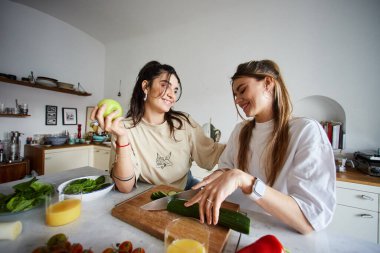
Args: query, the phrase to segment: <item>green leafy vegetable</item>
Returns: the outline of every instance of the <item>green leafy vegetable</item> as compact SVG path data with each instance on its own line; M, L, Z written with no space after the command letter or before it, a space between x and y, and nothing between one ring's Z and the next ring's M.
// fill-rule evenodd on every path
M15 192L9 195L0 194L0 212L16 212L25 211L31 209L40 204L44 201L47 195L54 193L54 187L50 184L39 182L34 176L31 180L12 186Z
M71 194L88 193L103 189L112 184L108 183L105 183L105 176L99 176L99 177L94 180L95 179L86 178L75 180L66 185L62 192L65 194Z

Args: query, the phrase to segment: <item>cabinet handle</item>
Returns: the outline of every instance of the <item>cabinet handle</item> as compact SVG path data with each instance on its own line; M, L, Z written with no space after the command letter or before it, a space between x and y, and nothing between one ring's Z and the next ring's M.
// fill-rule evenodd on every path
M53 158L51 157L45 157L45 160L51 160Z
M105 154L109 154L111 153L107 151L106 153L105 151Z
M101 151L97 150L95 152L99 153Z
M360 214L359 216L362 218L373 218L373 216L369 214Z
M361 198L367 200L373 201L375 200L371 197L366 195L361 195Z

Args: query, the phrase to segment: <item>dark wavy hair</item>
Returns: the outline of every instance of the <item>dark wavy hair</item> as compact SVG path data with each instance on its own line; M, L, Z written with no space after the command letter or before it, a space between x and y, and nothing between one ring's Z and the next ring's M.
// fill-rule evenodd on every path
M130 102L130 106L126 116L127 118L131 118L133 123L131 127L135 127L141 120L144 114L145 110L145 102L144 100L145 94L142 87L142 83L146 80L148 82L147 87L151 87L154 79L158 77L163 73L168 73L168 81L173 74L178 80L179 86L182 91L182 86L178 75L175 70L172 66L166 64L162 64L157 61L150 61L141 69L137 77ZM183 125L182 119L184 119L191 125L190 121L187 114L183 112L173 110L171 107L164 117L169 124L171 136L175 139L174 133L175 129L181 129ZM178 124L176 127L173 122L177 122ZM179 96L177 100L178 102Z
M266 148L266 174L270 186L273 186L274 183L285 162L288 147L290 139L289 132L289 119L291 118L292 106L289 94L277 64L273 61L269 60L262 60L260 61L252 61L240 64L237 69L231 80L232 82L241 77L250 77L254 78L258 81L262 80L267 76L273 78L275 84L274 89L272 109L274 113L274 128L267 147ZM249 153L249 146L252 136L252 131L256 124L255 118L251 120L247 120L240 133L239 140L238 163L239 169L248 172L248 162L249 158L252 154ZM236 106L239 115L241 116L237 108Z

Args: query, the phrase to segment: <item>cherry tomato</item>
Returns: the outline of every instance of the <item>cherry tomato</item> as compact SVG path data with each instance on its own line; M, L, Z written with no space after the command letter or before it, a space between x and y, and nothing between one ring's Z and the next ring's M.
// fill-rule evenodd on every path
M105 251L104 249L102 253L115 253L116 251L112 248L106 248Z
M132 253L145 253L145 250L142 248L137 248L133 250Z
M120 253L132 253L133 247L132 243L129 241L125 241L121 243L118 247Z

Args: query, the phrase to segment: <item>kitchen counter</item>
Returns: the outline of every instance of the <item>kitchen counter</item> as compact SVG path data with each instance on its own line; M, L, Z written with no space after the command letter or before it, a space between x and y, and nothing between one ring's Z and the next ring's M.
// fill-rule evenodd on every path
M90 146L94 145L95 146L109 147L111 146L106 144L100 143L91 142L90 144L83 143L71 144L67 144L52 146L54 145L35 145L25 144L32 146L32 147L44 150L60 149L65 148L81 147L86 146Z
M23 227L23 231L19 237L13 241L6 240L0 241L1 252L30 252L35 248L44 244L49 237L57 233L65 233L71 242L79 242L86 248L90 247L96 252L100 252L104 249L119 242L130 240L135 247L144 247L147 253L157 253L164 252L164 242L112 216L111 211L115 205L150 188L150 185L140 183L129 195L113 191L101 199L90 202L84 202L80 218L72 223L58 227L49 227L44 224L44 206L20 214L0 216L0 222L21 220ZM247 235L241 235L233 231L230 236L223 252L235 252L236 247L241 248L251 243L263 235L270 234L276 235L288 250L293 253L304 252L332 252L336 253L343 252L380 252L380 247L376 244L336 234L328 229L320 232L307 235L301 235L269 216L244 210L251 219L251 233ZM57 186L61 183L70 179L82 176L105 174L104 172L90 167L76 169L39 177L41 181L52 183ZM13 192L11 186L21 181L15 181L10 183L0 184L0 192L6 194Z
M361 184L373 186L380 187L380 177L371 176L357 169L353 168L346 168L346 172L337 172L336 177L337 181L338 181Z

